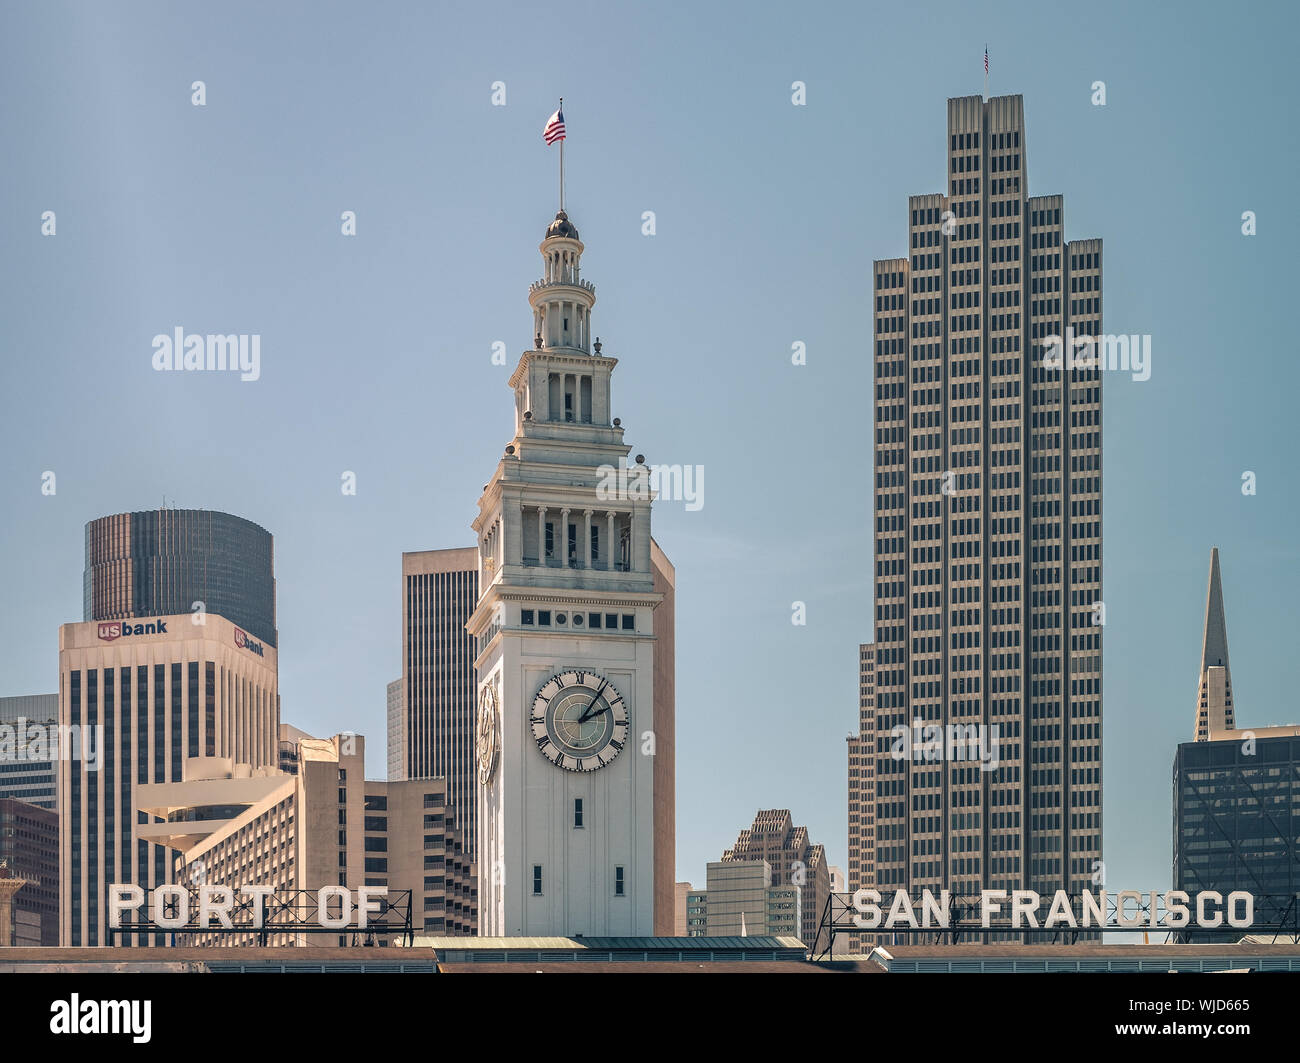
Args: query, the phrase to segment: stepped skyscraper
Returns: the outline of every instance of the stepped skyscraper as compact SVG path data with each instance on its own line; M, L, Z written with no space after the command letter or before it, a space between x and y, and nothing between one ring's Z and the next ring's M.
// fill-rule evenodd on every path
M872 653L874 711L860 711L863 732L850 745L851 858L848 888L942 890L966 896L984 889L1080 890L1090 887L1101 856L1102 623L1101 384L1099 368L1055 365L1045 356L1062 337L1100 336L1102 317L1102 241L1066 241L1063 197L1029 195L1026 134L1021 96L948 100L947 190L908 200L908 257L875 261L873 281L875 638ZM977 739L997 755L974 761L947 743L942 760L897 739L933 727Z

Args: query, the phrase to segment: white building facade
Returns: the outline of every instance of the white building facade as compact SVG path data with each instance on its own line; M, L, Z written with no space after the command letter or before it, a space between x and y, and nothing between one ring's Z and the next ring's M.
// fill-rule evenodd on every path
M138 811L136 790L141 784L183 782L186 762L194 758L228 757L257 769L277 767L279 707L277 651L221 616L208 613L196 624L194 614L64 624L60 629L58 724L92 736L77 757L62 756L56 765L60 827L60 943L65 946L108 945L106 899L109 884L134 883L148 889L173 881L172 861L145 837L149 816ZM129 934L119 944L145 944Z

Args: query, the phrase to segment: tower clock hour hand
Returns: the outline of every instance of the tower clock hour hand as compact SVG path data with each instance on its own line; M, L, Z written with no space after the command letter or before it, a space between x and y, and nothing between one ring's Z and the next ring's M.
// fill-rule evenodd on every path
M584 723L594 715L593 710L608 682L606 677L602 682L583 714L579 718L578 723Z

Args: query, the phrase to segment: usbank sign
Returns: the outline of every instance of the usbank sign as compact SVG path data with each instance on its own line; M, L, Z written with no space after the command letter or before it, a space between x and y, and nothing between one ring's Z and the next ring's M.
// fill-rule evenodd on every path
M237 627L234 630L234 641L236 646L245 649L260 656L264 656L264 649L261 643L256 641L251 638L241 629Z
M112 641L120 637L147 634L160 634L167 633L166 621L158 619L141 623L133 623L124 621L104 622L98 624L98 639L105 641Z

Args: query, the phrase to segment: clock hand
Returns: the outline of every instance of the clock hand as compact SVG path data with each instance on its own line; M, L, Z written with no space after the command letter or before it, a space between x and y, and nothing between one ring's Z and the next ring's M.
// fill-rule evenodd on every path
M606 677L602 682L586 709L580 717L577 723L584 723L593 715L592 710L608 682Z

